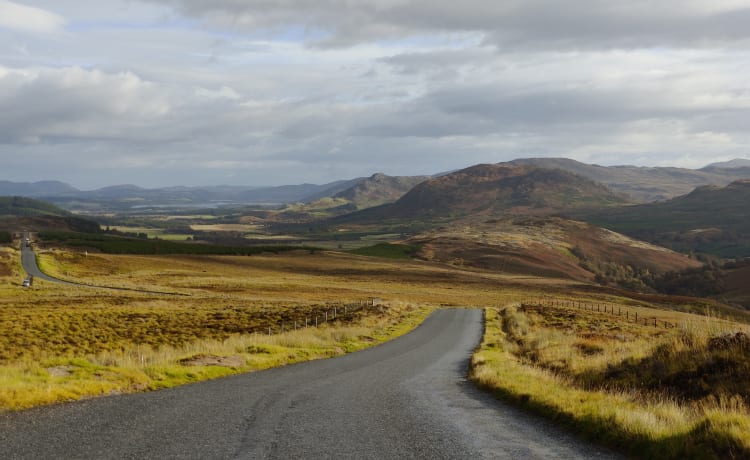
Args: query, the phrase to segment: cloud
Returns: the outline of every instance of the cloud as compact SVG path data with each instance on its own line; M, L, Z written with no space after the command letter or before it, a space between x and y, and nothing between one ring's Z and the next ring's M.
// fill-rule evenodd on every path
M0 114L0 143L39 141L53 139L123 137L135 126L146 126L155 119L166 116L170 109L169 102L154 85L128 72L108 74L98 70L88 70L77 67L60 68L15 69L0 67L0 103L5 108Z
M376 0L365 2L353 2L346 0L288 0L282 1L252 0L240 2L232 0L171 0L172 4L186 15L199 18L217 27L228 27L242 30L287 32L291 29L300 30L309 42L330 46L348 46L373 40L388 40L429 35L474 32L483 34L488 41L503 48L564 49L592 49L700 46L744 42L750 38L750 28L746 27L750 16L750 6L740 0L679 0L611 2L596 0L571 0L564 2L551 2L544 0L466 0L459 2L448 0Z
M63 179L86 188L96 177L99 185L121 182L155 185L238 183L242 184L319 183L381 171L392 174L422 174L526 156L564 156L607 164L635 163L696 165L728 157L747 156L750 143L746 120L750 117L750 95L745 0L630 2L511 0L507 1L379 0L368 1L237 0L104 0L100 2L35 0L35 6L64 15L63 34L23 33L0 26L0 151L7 179Z
M22 32L41 33L52 33L62 31L66 23L66 19L59 15L43 9L20 4L4 0L0 0L0 28L4 28Z

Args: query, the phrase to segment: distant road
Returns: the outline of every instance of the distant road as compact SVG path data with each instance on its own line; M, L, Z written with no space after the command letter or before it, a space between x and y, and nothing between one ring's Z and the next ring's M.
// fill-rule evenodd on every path
M440 310L415 331L399 339L374 348L336 358L305 363L154 392L109 397L0 415L0 459L87 458L303 459L332 458L351 459L456 459L479 458L505 459L614 458L612 454L566 434L548 422L507 407L465 380L469 357L481 337L482 322L480 310Z
M128 291L153 294L180 296L189 296L190 294L149 290L128 288L122 287L104 286L68 281L53 277L46 274L38 267L36 256L32 248L27 246L23 240L21 246L21 256L22 266L26 273L32 276L36 279L40 279L52 282L70 285L81 286L93 288L107 289L123 291ZM28 234L25 234L24 239L28 238Z
M55 278L47 275L40 270L37 263L36 256L32 248L26 245L24 241L21 242L21 256L22 266L26 273L32 276L36 279L42 279L47 281L72 285L76 285L79 284ZM24 234L24 240L28 239L28 234Z

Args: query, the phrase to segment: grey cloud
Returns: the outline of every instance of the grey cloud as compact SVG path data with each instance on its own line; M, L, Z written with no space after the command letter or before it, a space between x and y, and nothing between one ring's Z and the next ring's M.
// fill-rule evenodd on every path
M609 164L638 161L649 164L738 156L750 146L746 120L750 118L750 93L746 79L750 54L743 50L745 10L715 1L609 2L467 1L387 0L368 2L333 1L161 1L146 5L131 1L108 0L89 10L83 1L38 0L39 4L66 17L68 26L64 38L25 37L0 29L0 151L7 179L68 179L76 185L134 182L142 185L211 184L272 184L327 181L382 171L393 174L422 174L522 156L557 155ZM322 41L352 48L325 49L308 46ZM122 23L111 24L123 8L128 8ZM400 39L373 43L372 39ZM36 168L24 167L28 158Z
M47 136L58 137L103 137L116 136L137 124L148 123L149 119L162 116L170 110L165 98L150 84L129 73L108 74L98 71L88 71L80 68L15 70L0 67L0 101L5 109L0 114L0 141L8 142L29 140Z
M307 30L308 42L333 46L345 46L372 40L457 32L476 32L486 35L488 41L502 47L556 49L588 49L626 47L679 47L723 44L748 41L750 30L747 25L750 14L750 6L709 0L680 0L613 2L594 0L572 0L564 2L551 2L543 0L466 0L459 2L448 0L379 0L364 2L352 2L345 0L288 0L284 1L252 0L240 2L232 0L171 0L172 4L186 14L205 19L209 23L245 29L283 31L291 27Z
M358 134L374 136L407 136L426 137L479 136L506 132L551 132L569 126L588 126L590 130L603 125L615 125L650 119L702 119L729 114L740 119L750 114L750 107L743 109L716 107L694 108L687 101L683 104L678 94L623 88L616 90L600 90L584 87L569 89L539 89L532 91L516 92L514 88L494 85L462 86L434 91L389 112L377 114L371 123L360 127Z

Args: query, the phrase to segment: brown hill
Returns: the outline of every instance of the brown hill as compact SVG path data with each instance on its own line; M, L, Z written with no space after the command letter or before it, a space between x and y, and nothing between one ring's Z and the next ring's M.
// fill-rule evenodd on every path
M596 281L633 288L641 288L640 277L649 273L657 274L697 267L702 264L681 254L581 222L552 217L523 217L486 221L479 224L453 225L447 228L426 232L409 239L407 243L422 246L419 256L425 259L510 273L575 279L582 281Z
M565 213L570 217L582 220L664 246L685 252L694 251L709 253L728 258L737 258L750 257L750 180L738 180L722 188L707 186L698 188L686 195L663 202L624 207L612 209L573 211Z
M370 222L385 219L410 219L441 220L472 216L541 215L573 209L606 207L625 203L625 199L614 194L604 186L566 171L525 166L513 166L505 164L482 164L422 182L394 203L346 216L343 220L350 222Z
M362 209L396 201L418 184L430 178L429 176L388 176L381 173L377 173L368 178L360 181L353 186L334 195L333 198L337 198L344 199L353 204L359 209Z
M707 185L724 186L737 179L750 178L750 169L743 160L722 164L710 165L699 170L671 167L604 166L588 164L565 158L528 158L513 160L507 164L560 169L580 175L601 183L617 193L622 193L639 202L648 202L667 199L686 194L697 187Z

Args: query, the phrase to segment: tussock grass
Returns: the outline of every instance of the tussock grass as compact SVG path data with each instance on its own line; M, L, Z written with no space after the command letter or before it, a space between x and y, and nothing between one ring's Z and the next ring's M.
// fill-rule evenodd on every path
M655 328L623 323L592 313L548 307L515 306L502 309L486 308L486 332L480 348L472 359L471 379L500 397L559 421L587 437L641 458L747 458L750 454L750 413L747 408L750 384L745 374L750 355L738 335L724 335L726 322L717 322L710 327L700 328L701 320L693 321L686 315L685 327L666 333ZM717 354L723 358L724 372L715 372L713 381L699 394L679 390L692 388L689 371L697 369L696 364L716 362ZM720 385L721 380L741 382L734 386Z
M63 402L94 396L158 389L244 372L253 371L314 359L326 358L358 350L396 337L413 329L431 312L431 308L402 303L380 306L378 313L360 317L352 324L332 323L315 328L304 328L274 335L252 334L236 334L223 339L199 339L179 346L165 345L156 346L140 345L91 355L71 357L50 357L37 360L22 360L0 366L0 411L17 410L39 405Z

